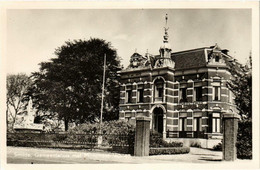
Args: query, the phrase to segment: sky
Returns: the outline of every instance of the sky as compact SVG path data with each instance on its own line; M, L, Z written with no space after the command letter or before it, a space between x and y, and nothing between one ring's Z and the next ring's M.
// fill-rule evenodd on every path
M169 41L174 52L197 48L213 46L217 43L220 48L229 50L229 54L236 58L240 62L245 64L252 48L252 32L251 9L128 9L31 9L9 9L7 12L7 68L6 72L10 74L25 73L29 75L31 72L39 70L39 63L55 57L54 53L55 49L63 45L65 41L69 40L80 39L100 38L110 42L117 52L124 67L128 66L131 55L136 51L142 55L147 51L152 54L157 55L163 40L165 21L165 14L168 13Z

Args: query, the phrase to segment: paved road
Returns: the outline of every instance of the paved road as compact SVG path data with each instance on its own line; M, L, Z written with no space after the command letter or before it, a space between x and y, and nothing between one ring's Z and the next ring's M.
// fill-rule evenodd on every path
M99 151L75 150L62 150L58 149L38 148L14 147L7 147L7 163L12 164L98 164L103 163L101 164L114 163L172 163L176 162L197 163L204 163L221 162L222 152L211 151L209 150L197 148L191 148L190 154L168 155L160 155L144 157L134 157L130 155L126 154L110 153L111 152Z

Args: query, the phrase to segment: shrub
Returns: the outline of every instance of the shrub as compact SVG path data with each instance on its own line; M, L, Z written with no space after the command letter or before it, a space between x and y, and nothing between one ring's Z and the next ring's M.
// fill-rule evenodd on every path
M101 128L102 134L126 134L126 136L129 132L134 130L135 126L123 120L115 120L113 121L106 121L102 123ZM98 122L94 123L86 122L88 123L81 124L69 130L69 133L99 133L99 129L100 125Z
M246 121L239 121L238 127L237 142L236 144L237 148L237 157L241 159L252 159L252 121L248 121L248 120Z
M102 144L106 146L109 145L128 145L131 147L129 148L134 147L134 130L135 126L125 121L121 120L118 120L114 121L107 121L102 123L101 130L103 135L102 140ZM90 134L94 134L92 135L88 135L93 137L90 139L84 139L93 143L93 142L97 142L98 135L100 132L99 133L99 128L100 124L98 123L94 123L86 122L88 123L81 124L69 130L69 134L71 134L71 135L70 139L78 141L77 137L79 136L76 134L83 134L81 133Z
M150 147L162 147L164 140L163 142L163 138L162 134L159 133L155 131L151 131L150 136Z
M220 144L219 142L218 144L213 146L213 150L216 151L222 151L222 140Z
M150 147L158 148L159 147L182 147L183 145L183 143L182 142L178 142L174 141L170 142L169 143L163 140L163 138L162 134L159 133L155 131L152 131L150 135Z
M190 145L190 147L194 147L201 148L201 142L192 142Z
M98 127L99 129L99 123L86 123L78 126L72 129L67 133L8 133L7 138L7 142L8 141L7 145L24 146L43 146L47 145L59 146L63 145L79 146L81 145L87 147L92 147L97 145L99 134ZM124 121L118 120L120 121L116 121L104 122L102 126L103 141L103 145L108 146L108 145L112 146L116 145L123 146L129 146L129 153L134 153L134 143L135 139L134 132L134 126ZM48 143L44 142L48 140Z
M185 154L190 152L190 148L188 147L172 147L168 148L150 148L149 153L149 155L156 155L171 154Z

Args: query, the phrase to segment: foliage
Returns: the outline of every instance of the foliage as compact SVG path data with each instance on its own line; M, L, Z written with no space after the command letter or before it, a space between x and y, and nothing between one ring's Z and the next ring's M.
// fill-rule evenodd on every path
M102 134L126 134L126 136L129 132L134 130L135 126L123 120L115 120L111 121L106 121L102 122L101 129L102 127ZM72 129L69 130L69 133L99 133L100 124L97 122L93 123L89 122L87 122L77 126Z
M18 75L10 74L12 75L7 75L7 81L6 86L7 90L6 101L7 111L6 109L7 122L7 126L8 124L11 128L12 131L17 115L20 115L24 113L29 100L27 93L28 93L28 90L32 84L32 82L30 78L25 74L16 74ZM9 127L8 130L10 130Z
M121 68L119 59L117 55L116 50L112 48L111 44L104 40L91 38L90 40L80 40L68 41L63 45L55 50L55 54L58 58L52 58L50 62L44 62L40 63L40 72L34 72L32 76L34 80L34 86L31 90L34 95L33 97L36 107L39 111L43 112L46 117L50 118L58 114L58 118L65 121L65 130L68 130L68 122L75 122L77 125L89 121L94 122L99 120L100 113L102 81L104 60L104 54L106 54L106 79L104 99L104 120L109 120L118 119L119 95L119 83L117 73Z
M132 145L129 147L133 148L135 139L134 136L134 130L135 126L125 121L121 120L114 120L112 121L104 121L101 126L101 134L103 134L103 139L102 137L103 143L102 141L103 145L114 145L118 144L123 145ZM85 133L90 134L88 133L97 134L95 137L97 141L98 134L100 134L100 124L98 123L94 123L86 122L88 123L81 124L69 130L69 134L73 137L74 136L76 136L76 134Z
M239 63L235 61L229 62L229 66L231 74L233 75L233 79L228 82L228 86L230 90L234 93L235 97L235 102L240 115L241 119L238 125L237 148L237 154L238 158L247 159L252 159L252 58L250 53L248 64L244 65L240 64Z
M150 135L150 147L156 147L154 148L163 147L182 147L183 145L183 143L182 142L178 142L174 141L170 142L169 143L163 140L162 134L159 133L155 131L152 131Z
M150 148L149 153L149 155L156 155L171 154L185 154L190 152L190 148L188 147L171 147L167 148Z
M237 145L237 157L241 159L252 159L252 123L249 119L248 121L239 121L237 140L236 147Z
M85 147L89 146L90 147L97 146L98 138L100 134L98 129L100 124L96 123L85 123L71 129L65 133L8 133L7 135L8 145L23 146L33 146L38 147L47 146L58 147L62 144L63 147L66 147L70 145L76 146L81 145ZM128 147L128 153L134 153L134 142L135 138L134 131L134 126L124 121L119 120L115 121L104 122L102 129L102 137L103 141L102 146L113 146Z
M192 142L190 145L190 147L194 147L201 148L201 142Z
M252 118L252 59L250 55L248 64L244 65L241 64L235 61L231 62L227 62L229 66L229 69L231 73L232 76L233 74L233 79L229 80L227 83L228 88L232 91L235 96L235 103L236 105L242 120L251 120Z
M222 151L222 143L223 142L219 143L218 144L213 146L213 150L216 151Z

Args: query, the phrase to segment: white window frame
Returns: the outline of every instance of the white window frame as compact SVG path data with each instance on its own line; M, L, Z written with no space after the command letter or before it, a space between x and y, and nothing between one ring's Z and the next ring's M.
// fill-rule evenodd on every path
M144 88L138 88L137 91L137 103L143 103L145 101L140 102L140 90L143 90L143 94L144 92ZM144 99L144 93L143 95L143 101Z
M124 103L131 103L132 103L131 101L131 97L130 99L130 102L129 101L128 99L129 95L128 97L128 93L130 90L132 94L133 92L133 90L131 89L127 89L126 92L126 96L125 94L126 98L126 102Z
M220 133L221 131L221 124L220 113L213 113L212 122L212 133Z
M211 100L216 101L221 101L221 87L219 86L213 86L213 93L212 97L213 99ZM215 88L218 88L218 100L215 100L215 95L216 91L215 93Z

